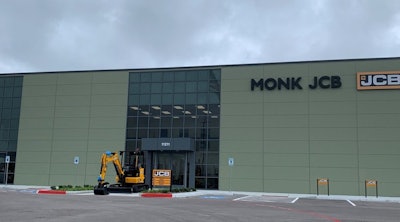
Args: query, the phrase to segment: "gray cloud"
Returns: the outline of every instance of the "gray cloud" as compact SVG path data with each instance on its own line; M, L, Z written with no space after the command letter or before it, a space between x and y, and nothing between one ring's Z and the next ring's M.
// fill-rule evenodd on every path
M400 2L396 0L357 0L295 1L297 0L269 1L254 0L250 1L231 0L211 1L170 1L156 0L152 1L108 0L67 1L59 0L3 0L0 9L0 73L17 72L101 69L140 68L270 62L383 57L396 57L400 48Z

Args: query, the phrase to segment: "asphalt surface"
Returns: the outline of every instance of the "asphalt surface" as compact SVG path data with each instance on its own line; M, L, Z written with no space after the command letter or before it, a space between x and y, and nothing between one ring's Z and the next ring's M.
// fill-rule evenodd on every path
M400 202L395 199L361 199L340 198L328 197L302 196L278 195L254 193L248 193L209 191L201 191L176 195L172 198L144 198L137 194L113 194L105 196L96 196L89 192L73 192L66 195L44 194L37 194L38 188L24 187L26 188L0 187L0 222L17 221L28 221L32 222L47 221L67 222L78 221L92 222L107 221L133 221L137 222L146 221L189 221L193 222L208 221L247 221L267 221L297 221L301 222L326 221L336 222L345 221L400 221Z

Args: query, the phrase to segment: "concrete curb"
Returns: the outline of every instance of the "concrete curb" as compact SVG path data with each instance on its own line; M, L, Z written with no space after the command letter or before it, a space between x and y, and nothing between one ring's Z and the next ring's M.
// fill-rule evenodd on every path
M146 198L171 198L173 197L172 193L143 193L139 196Z
M37 194L50 194L65 195L66 193L66 191L58 190L45 190L41 189L37 191Z

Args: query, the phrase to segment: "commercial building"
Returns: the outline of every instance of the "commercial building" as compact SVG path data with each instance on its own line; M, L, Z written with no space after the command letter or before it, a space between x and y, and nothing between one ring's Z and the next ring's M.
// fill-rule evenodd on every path
M73 185L96 184L99 171L101 154L106 151L134 151L137 147L145 152L146 180L150 183L151 169L173 169L173 186L194 187L201 189L295 193L328 193L328 186L330 194L364 195L365 189L374 196L378 183L380 196L400 196L400 58L364 59L296 62L168 68L1 74L0 79L1 118L0 127L0 183L35 185ZM115 174L109 169L108 180L112 181Z

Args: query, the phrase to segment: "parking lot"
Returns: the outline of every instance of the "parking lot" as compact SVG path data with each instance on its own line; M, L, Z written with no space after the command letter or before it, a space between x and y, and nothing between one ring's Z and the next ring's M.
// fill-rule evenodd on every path
M373 201L360 201L340 200L309 197L301 197L270 195L266 194L262 195L241 194L222 192L199 192L168 198L144 198L137 194L114 194L106 196L95 196L91 192L87 192L63 195L37 194L34 189L4 189L0 190L0 221L29 221L33 222L44 221L71 222L76 221L96 222L101 221L181 221L268 221L317 221L399 221L400 213L400 206L399 202Z

